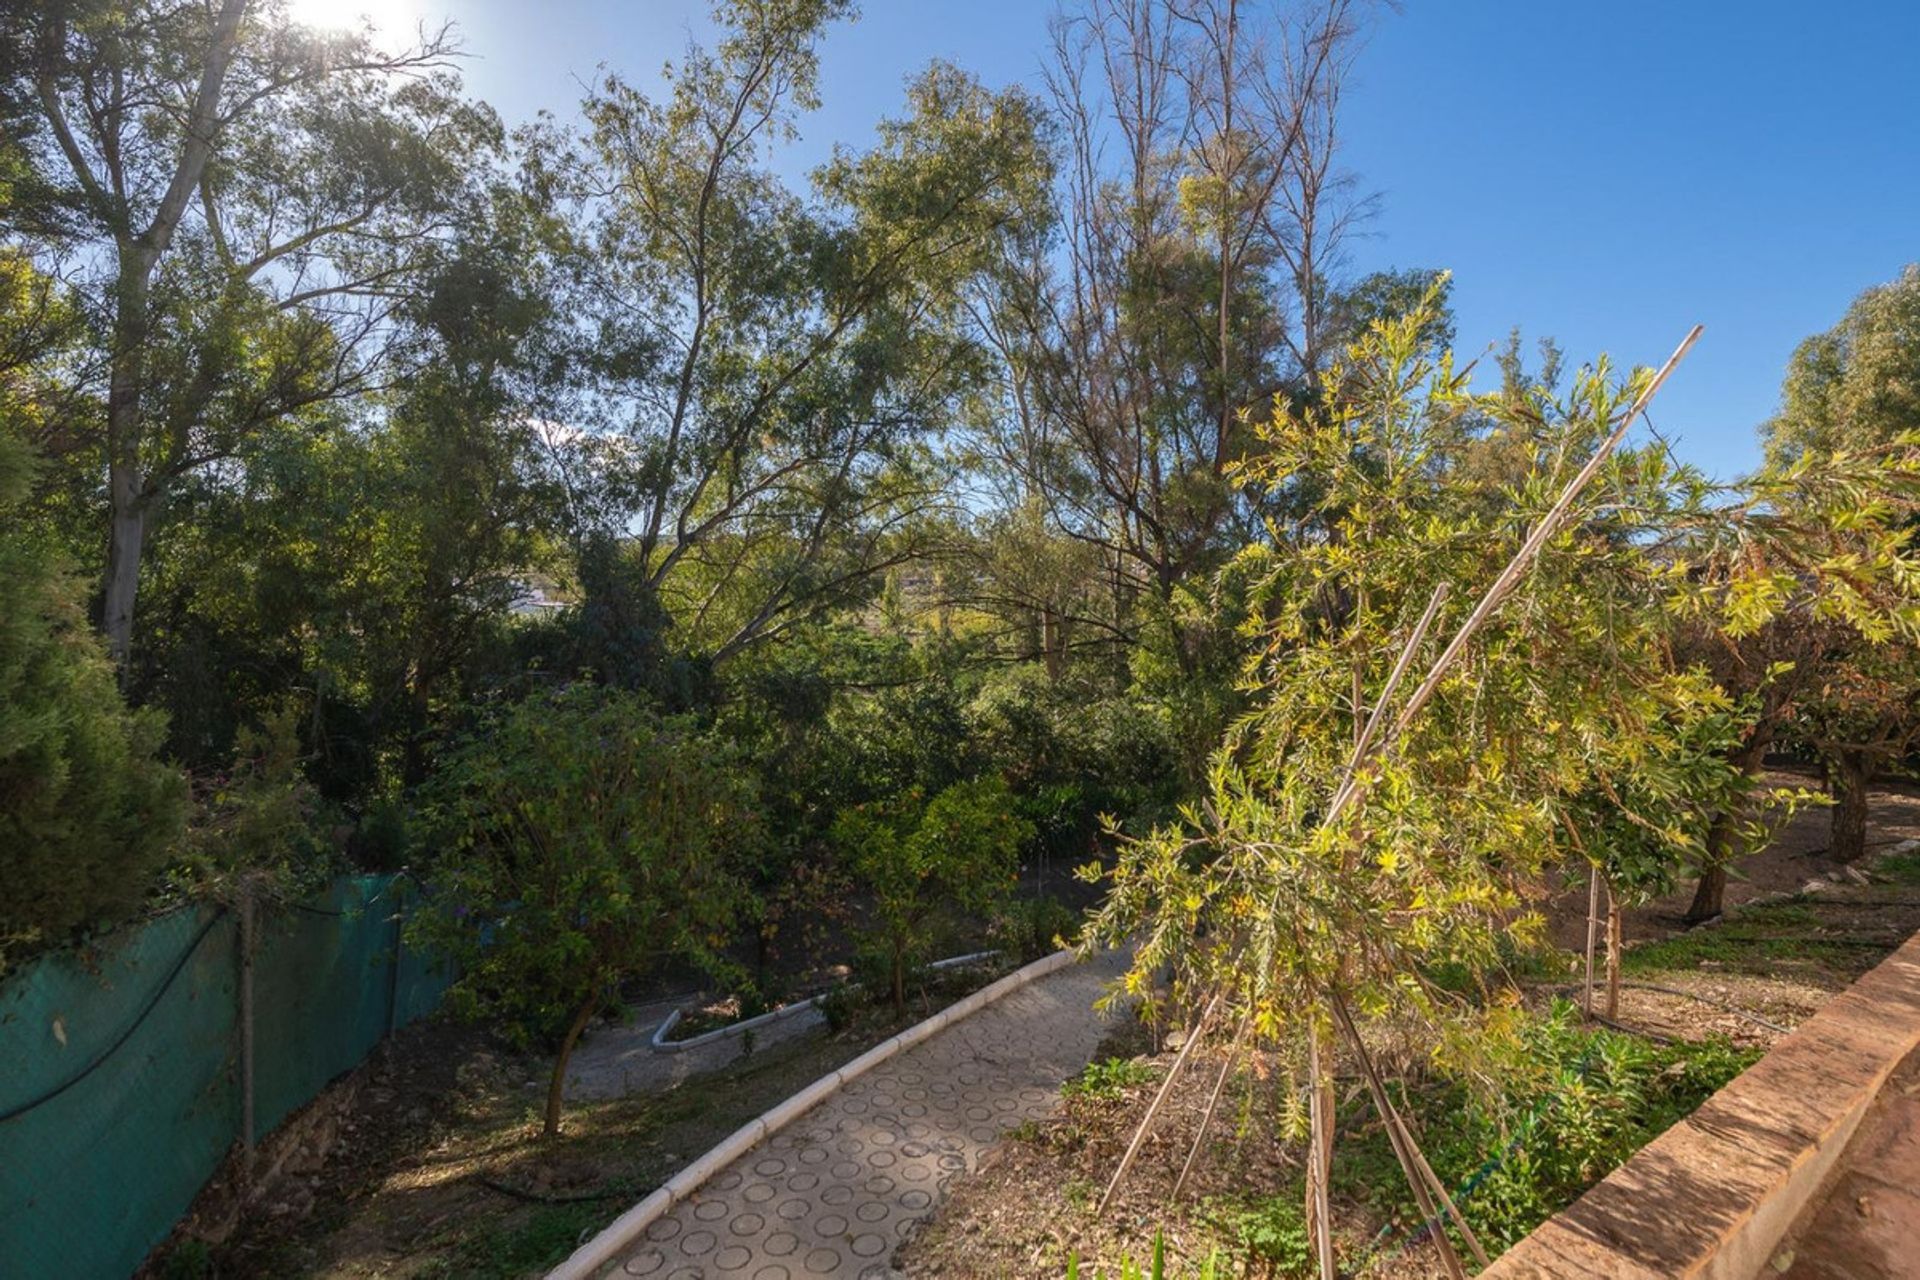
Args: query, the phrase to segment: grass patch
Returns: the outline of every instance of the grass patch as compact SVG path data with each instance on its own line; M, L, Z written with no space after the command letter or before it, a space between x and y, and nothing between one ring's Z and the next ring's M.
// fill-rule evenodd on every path
M1871 966L1881 952L1892 949L1870 940L1820 936L1821 920L1803 900L1789 899L1747 908L1725 922L1627 950L1622 969L1629 974L1695 969L1705 964L1737 972L1766 976L1784 971L1818 969L1851 975Z
M545 1269L567 1256L577 1245L583 1233L600 1227L607 1215L604 1209L588 1204L539 1205L510 1218L489 1220L461 1236L452 1249L432 1259L413 1274L423 1280L511 1280L531 1272Z
M1887 856L1875 866L1875 873L1882 878L1897 884L1920 886L1920 851Z

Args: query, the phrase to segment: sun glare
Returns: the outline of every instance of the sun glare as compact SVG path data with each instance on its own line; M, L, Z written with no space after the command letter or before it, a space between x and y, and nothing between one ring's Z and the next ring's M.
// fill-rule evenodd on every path
M346 30L370 24L378 31L387 32L411 28L417 21L416 6L404 0L289 0L288 14L295 23L323 30Z

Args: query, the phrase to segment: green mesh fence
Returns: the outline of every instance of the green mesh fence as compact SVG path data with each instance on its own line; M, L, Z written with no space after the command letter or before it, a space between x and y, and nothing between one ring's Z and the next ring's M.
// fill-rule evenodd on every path
M186 908L116 935L97 948L54 953L30 963L0 986L0 1276L124 1277L163 1239L242 1134L239 1021L240 951L238 923L229 912ZM448 980L438 967L397 943L414 890L396 877L344 878L307 903L260 911L254 967L255 1133L262 1136L336 1076L358 1064L385 1034L435 1008Z

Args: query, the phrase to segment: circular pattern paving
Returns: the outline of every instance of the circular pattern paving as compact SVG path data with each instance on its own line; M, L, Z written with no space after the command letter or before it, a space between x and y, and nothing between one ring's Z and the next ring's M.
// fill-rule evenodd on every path
M691 1198L652 1224L622 1260L621 1275L796 1280L805 1277L885 1276L891 1250L940 1207L954 1179L968 1172L1008 1127L1049 1114L1057 1104L1057 1086L1087 1063L1107 1026L1091 1005L1105 983L1121 971L1121 958L1109 955L1033 982L890 1060L715 1176Z

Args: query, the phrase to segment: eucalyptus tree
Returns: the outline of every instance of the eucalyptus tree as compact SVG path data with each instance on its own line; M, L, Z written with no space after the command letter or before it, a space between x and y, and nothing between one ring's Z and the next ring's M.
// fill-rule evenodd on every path
M1048 164L1037 107L1020 91L990 92L957 68L937 63L910 84L905 115L882 122L876 144L864 151L841 150L812 174L809 192L792 191L771 169L803 113L818 104L818 45L827 26L851 12L845 0L771 0L715 5L723 36L713 48L688 47L656 97L612 76L585 103L589 133L539 176L579 199L576 395L552 409L599 459L603 518L626 535L647 582L684 632L684 643L723 659L831 605L857 598L883 570L924 554L942 526L926 517L946 504L950 476L931 446L983 364L976 342L956 324L964 286L986 268L1007 229L1044 216Z
M1356 44L1360 6L1345 0L1254 10L1228 0L1095 0L1056 21L1048 87L1063 138L1058 267L1030 271L995 319L1020 390L1025 430L1040 440L1021 449L1029 477L1063 529L1101 549L1124 616L1135 599L1165 613L1186 578L1212 570L1258 526L1228 468L1254 443L1242 412L1316 373L1332 330L1326 318L1344 211L1335 163L1339 92ZM1176 661L1193 657L1175 644Z
M9 8L0 29L0 95L19 134L11 158L22 174L3 230L79 291L96 336L99 411L87 430L64 443L97 458L106 480L102 627L115 660L124 665L133 642L135 606L152 518L184 478L218 465L261 429L377 385L387 317L460 200L464 174L499 132L491 113L462 101L447 64L453 48L444 33L395 52L382 51L367 34L325 34L296 25L276 0L53 0Z

